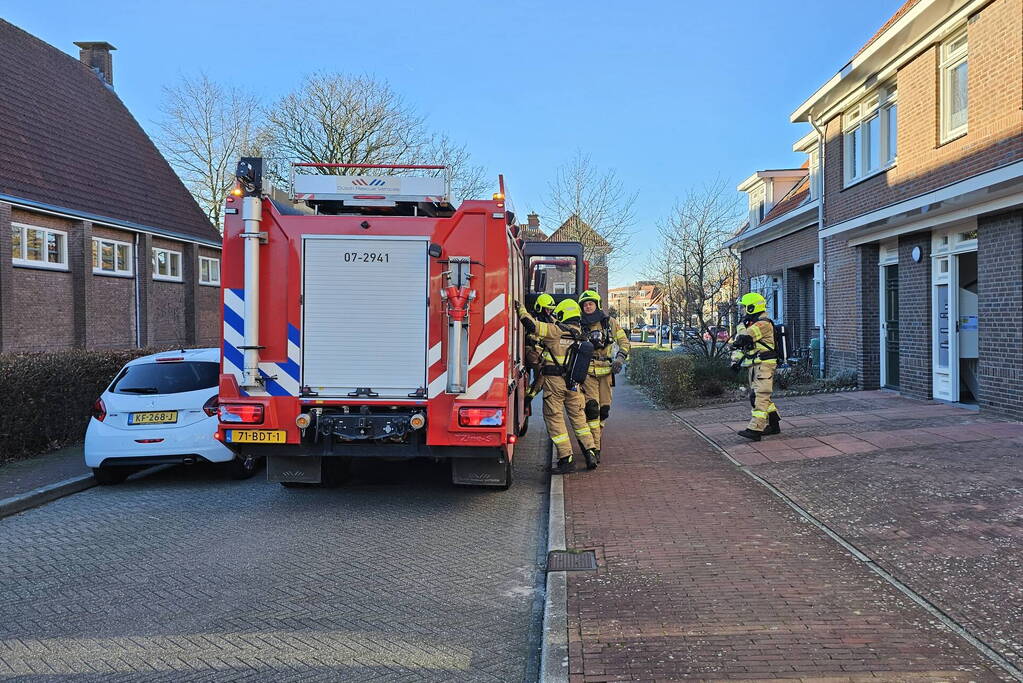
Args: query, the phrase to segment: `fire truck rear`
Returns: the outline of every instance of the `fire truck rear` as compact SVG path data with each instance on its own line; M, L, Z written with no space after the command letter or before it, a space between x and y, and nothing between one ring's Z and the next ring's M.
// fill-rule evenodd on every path
M456 209L450 202L450 177L441 166L396 167L293 164L287 198L263 186L261 158L244 158L239 165L237 187L227 204L222 262L223 336L218 438L243 458L267 457L268 479L290 484L342 481L354 457L449 459L454 483L506 488L511 485L514 444L526 430L528 377L522 362L523 338L514 313L514 301L530 302L536 294L529 285L562 279L559 295L580 291L586 282L581 244L522 243L502 190L490 200L465 201ZM412 170L434 175L390 175Z

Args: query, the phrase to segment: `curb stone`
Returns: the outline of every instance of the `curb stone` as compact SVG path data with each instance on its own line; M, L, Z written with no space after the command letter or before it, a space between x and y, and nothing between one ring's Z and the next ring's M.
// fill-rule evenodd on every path
M567 635L567 571L546 573L546 588L543 619L543 638L539 679L540 683L566 683L569 679L569 661ZM564 494L563 476L550 476L550 483L548 538L548 551L566 549ZM553 456L553 443L547 440L546 458L545 462L549 465Z
M50 484L13 496L0 500L0 519L22 512L99 485L92 474L88 473ZM136 480L172 466L170 465L152 467L142 470L131 475L127 480Z

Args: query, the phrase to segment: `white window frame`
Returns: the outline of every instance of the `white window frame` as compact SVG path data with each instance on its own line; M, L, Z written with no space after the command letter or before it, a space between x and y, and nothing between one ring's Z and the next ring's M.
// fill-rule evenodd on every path
M809 197L811 201L818 199L820 192L820 175L819 152L819 147L815 144L813 148L807 152L809 176Z
M940 109L941 133L940 140L943 144L962 136L968 132L969 93L968 40L967 30L965 26L941 43L940 86ZM967 120L962 125L953 128L951 121L951 85L952 71L963 63L967 63L967 102L966 106ZM961 41L961 45L954 47Z
M175 282L183 282L182 269L182 252L160 247L152 247L152 276L153 280ZM157 254L163 252L167 254L168 271L173 260L172 256L176 256L178 266L176 275L158 273L157 258Z
M132 250L133 245L131 243L103 237L93 237L92 242L94 253L93 266L92 271L94 275L130 277L133 275ZM114 270L107 270L102 267L102 257L101 250L104 244L110 245L114 250ZM124 247L128 249L127 264L127 268L118 268L117 247Z
M68 244L68 232L26 223L11 222L11 228L20 228L21 236L20 241L21 245L20 257L15 257L12 252L12 261L14 265L33 268L64 271L69 271ZM51 263L47 261L38 261L27 258L28 243L27 230L35 230L43 233L44 257L47 253L46 246L50 234L58 235L62 238L61 243L60 263Z
M759 225L767 214L766 205L766 185L762 183L749 191L749 219L751 227L755 227Z
M221 284L220 273L220 259L215 257L199 256L199 285L218 286ZM202 275L204 262L211 263L216 263L217 273L216 279L208 278L204 280Z
M898 126L897 87L894 82L872 92L843 115L843 164L844 186L848 187L874 176L885 172L897 164L897 140L895 150L891 149L890 138L890 113L894 108L896 132ZM870 167L870 162L872 150L868 127L872 122L878 126L878 164L876 168Z

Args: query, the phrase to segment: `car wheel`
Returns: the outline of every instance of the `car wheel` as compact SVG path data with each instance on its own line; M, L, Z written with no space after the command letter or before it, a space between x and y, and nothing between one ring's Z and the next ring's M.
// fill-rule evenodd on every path
M257 458L250 456L242 458L236 458L228 464L228 470L232 479L238 480L242 480L250 478L255 474L258 469L259 462Z
M134 471L130 468L124 467L97 467L92 469L94 478L101 485L114 485L122 483Z

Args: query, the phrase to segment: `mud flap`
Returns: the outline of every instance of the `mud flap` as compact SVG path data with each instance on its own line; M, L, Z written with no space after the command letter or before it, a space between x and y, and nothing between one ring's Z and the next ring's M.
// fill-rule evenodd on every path
M318 456L297 456L267 455L267 480L271 482L286 483L305 483L316 484L321 482L322 472L322 458Z
M451 463L452 483L458 485L497 487L506 488L509 484L510 469L508 460L503 455L499 457L454 457L450 459Z

